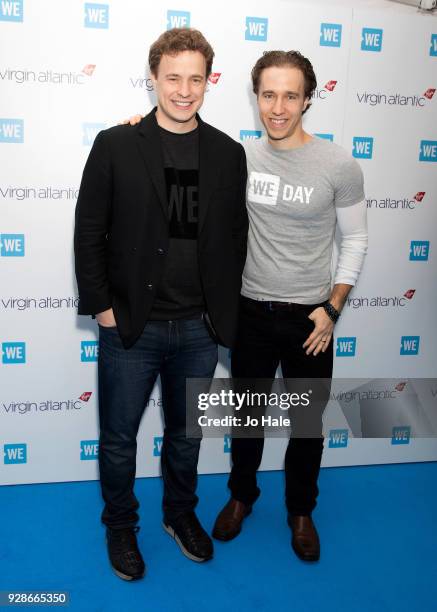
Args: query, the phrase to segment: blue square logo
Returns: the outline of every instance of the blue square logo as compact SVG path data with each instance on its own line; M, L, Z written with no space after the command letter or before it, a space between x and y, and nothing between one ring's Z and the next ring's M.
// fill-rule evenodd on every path
M8 465L13 464L23 464L27 463L27 444L23 443L17 444L4 444L4 464Z
M98 356L99 348L98 341L81 341L81 362L94 362L98 361Z
M224 453L231 453L231 446L232 440L230 435L229 434L225 434L224 437Z
M329 448L346 448L348 444L348 429L334 429L329 431Z
M22 144L24 141L24 122L22 119L8 118L0 118L0 143L11 143Z
M23 0L0 0L0 20L4 21L23 22Z
M163 437L161 436L155 436L153 440L153 456L156 457L160 457L162 452Z
M419 157L419 161L424 162L437 162L437 141L426 140L422 140L420 143Z
M314 136L331 141L332 143L334 140L334 135L330 133L315 133Z
M99 440L82 440L80 443L80 461L89 460L97 460L98 458Z
M262 131L258 130L240 130L240 140L242 141L251 140L255 140L261 138L262 134Z
M410 246L409 261L428 261L429 255L430 241L420 241L414 240L416 241L411 241Z
M430 49L430 56L432 56L437 57L437 34L431 34Z
M22 364L26 363L26 346L25 342L2 342L2 364Z
M391 444L394 445L409 444L410 442L411 430L410 426L400 426L396 427L393 427L392 431L392 435Z
M362 28L361 49L363 51L368 51L381 52L382 48L383 30L381 29L367 28Z
M356 353L356 337L338 337L336 347L336 357L354 357Z
M353 142L352 155L356 158L367 159L371 159L373 155L373 137L354 137Z
M402 336L401 339L400 351L400 355L418 355L419 351L420 340L420 336Z
M83 135L82 144L85 146L91 146L94 142L95 138L100 131L106 129L106 125L103 123L83 123L82 126L83 131Z
M167 10L167 30L175 28L190 28L190 12L177 10Z
M320 46L339 47L341 46L342 28L342 24L321 23L320 32Z
M24 234L0 234L0 255L3 257L24 257L25 253L25 239Z
M245 40L252 41L267 41L268 31L268 19L259 17L246 17Z
M84 25L86 28L109 29L109 4L85 3L84 6L85 15L84 18Z

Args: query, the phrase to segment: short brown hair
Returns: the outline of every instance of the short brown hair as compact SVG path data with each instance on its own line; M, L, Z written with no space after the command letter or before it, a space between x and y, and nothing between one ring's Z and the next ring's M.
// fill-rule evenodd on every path
M311 99L317 86L317 80L311 62L298 51L283 51L276 50L272 51L266 51L258 60L253 68L251 74L254 94L258 95L261 74L264 69L275 66L279 67L286 66L294 67L300 69L303 74L304 78L305 98ZM309 103L302 114L310 107Z
M204 57L206 61L206 79L211 74L214 52L211 46L200 31L190 28L173 28L165 32L151 45L149 53L149 67L152 74L156 77L161 59L163 55L167 55L174 56L183 51L199 51Z

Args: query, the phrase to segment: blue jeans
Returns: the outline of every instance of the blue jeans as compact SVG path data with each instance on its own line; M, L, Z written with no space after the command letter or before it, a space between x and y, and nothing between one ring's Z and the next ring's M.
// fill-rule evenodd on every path
M134 526L137 522L139 504L134 492L136 465L137 435L142 415L158 375L161 379L164 420L164 432L161 456L161 463L164 488L163 504L164 518L170 522L185 512L195 509L198 499L195 493L197 484L197 466L201 439L186 438L186 379L191 378L209 378L213 376L217 361L217 346L210 336L201 315L196 319L183 319L172 321L148 321L140 338L132 348L125 349L122 344L117 329L99 326L99 406L100 428L99 454L100 481L105 505L101 520L109 527L117 529Z

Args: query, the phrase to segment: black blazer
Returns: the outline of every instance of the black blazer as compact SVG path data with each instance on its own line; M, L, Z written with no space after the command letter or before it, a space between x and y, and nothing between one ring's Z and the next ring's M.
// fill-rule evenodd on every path
M146 323L163 273L169 241L168 205L159 130L154 110L135 126L117 126L101 132L97 135L84 169L77 203L74 241L76 274L79 292L79 314L93 315L112 307L124 348L132 346L141 334ZM208 312L220 342L227 346L232 346L235 334L242 271L245 263L248 223L245 202L245 191L247 175L245 154L241 145L197 117L199 125L199 202L198 257L201 280Z

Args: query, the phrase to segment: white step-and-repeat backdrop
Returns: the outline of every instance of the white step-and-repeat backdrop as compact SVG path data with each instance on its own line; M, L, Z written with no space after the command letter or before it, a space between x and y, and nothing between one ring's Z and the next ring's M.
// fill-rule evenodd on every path
M0 484L96 479L98 444L96 365L98 349L95 323L89 318L76 316L77 290L74 277L72 243L74 211L82 169L96 133L137 112L144 114L153 106L154 97L146 66L149 45L169 26L191 26L200 29L212 43L216 55L202 117L238 140L259 137L262 131L249 81L250 68L265 49L298 49L312 60L319 83L312 109L305 116L305 129L342 145L357 158L364 172L368 202L370 242L365 268L337 326L335 375L344 378L391 378L405 382L412 377L435 377L437 360L435 231L437 210L437 18L384 2L378 10L309 2L240 2L221 7L196 0L151 3L126 0L99 3L47 0L0 0L0 271L0 346ZM356 439L334 400L327 411L324 466L437 460L436 438L416 438L402 425L390 438ZM138 476L158 475L162 432L159 386L147 406L138 439ZM229 469L229 438L203 441L200 472L223 472ZM262 469L280 469L286 440L267 440ZM227 376L228 353L221 349L217 376Z

